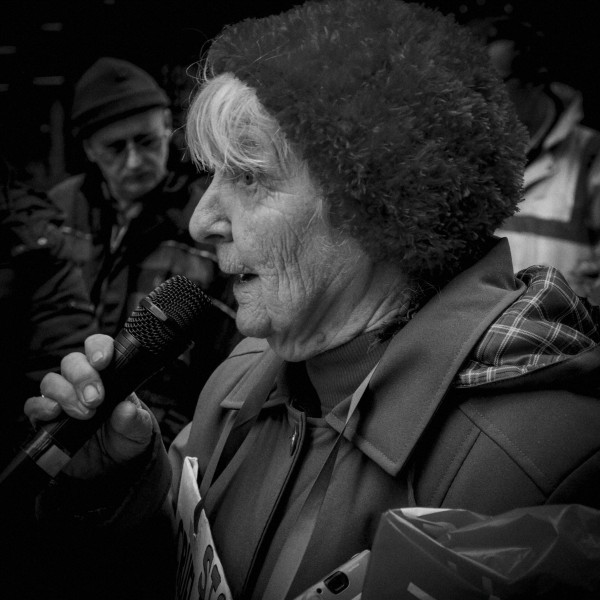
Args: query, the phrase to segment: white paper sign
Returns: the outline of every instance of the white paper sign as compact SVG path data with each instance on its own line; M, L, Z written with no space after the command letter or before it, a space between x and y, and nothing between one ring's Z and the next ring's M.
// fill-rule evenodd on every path
M177 570L175 599L180 600L232 600L232 596L225 578L223 567L216 551L209 523L204 510L201 511L196 534L194 530L194 513L200 497L197 481L198 466L196 457L186 457L184 461L177 505Z

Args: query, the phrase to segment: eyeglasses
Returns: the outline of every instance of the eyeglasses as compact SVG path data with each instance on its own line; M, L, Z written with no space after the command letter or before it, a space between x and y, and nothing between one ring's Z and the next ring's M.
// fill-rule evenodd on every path
M114 162L118 160L123 160L128 154L131 148L135 149L138 154L150 154L158 151L162 148L163 140L169 136L169 132L166 131L161 134L146 134L138 135L128 139L121 139L115 140L107 144L99 144L94 150L98 158L102 159L108 162Z

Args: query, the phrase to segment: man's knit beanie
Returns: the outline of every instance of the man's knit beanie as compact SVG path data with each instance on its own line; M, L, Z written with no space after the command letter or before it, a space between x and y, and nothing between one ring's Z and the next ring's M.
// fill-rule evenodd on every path
M167 107L169 103L168 97L148 73L128 61L104 56L98 60L87 70L76 84L71 116L74 136L85 138L106 125L129 116L156 107Z

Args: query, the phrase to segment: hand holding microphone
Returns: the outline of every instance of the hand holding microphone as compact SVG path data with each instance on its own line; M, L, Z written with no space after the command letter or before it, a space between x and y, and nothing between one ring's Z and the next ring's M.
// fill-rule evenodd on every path
M36 493L67 467L72 475L91 477L111 464L125 462L144 451L151 439L151 417L142 407L126 398L166 364L183 353L199 335L203 314L210 307L210 300L194 283L182 276L175 276L165 282L141 301L113 342L108 336L96 335L86 339L85 354L73 353L64 358L61 365L62 374L48 374L41 383L41 396L29 399L26 404L26 414L35 423L47 421L0 475L0 492L10 485Z
M40 425L45 421L53 420L65 414L74 419L81 420L92 419L105 398L105 390L102 380L102 372L112 361L114 350L114 340L108 336L98 334L89 337L85 343L85 354L73 353L66 356L61 363L61 374L50 373L45 376L40 385L41 396L30 398L25 405L25 413L31 422ZM152 421L150 416L133 395L117 404L98 435L91 437L86 444L86 452L75 454L63 470L70 475L77 477L92 478L112 463L119 464L127 461L142 453L152 439Z

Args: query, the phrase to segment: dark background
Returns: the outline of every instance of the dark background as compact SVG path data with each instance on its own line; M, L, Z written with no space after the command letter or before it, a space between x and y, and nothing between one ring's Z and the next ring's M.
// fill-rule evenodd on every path
M80 155L69 134L68 119L74 81L99 57L107 55L129 59L149 71L170 94L177 122L181 124L192 83L189 76L202 51L224 25L250 17L259 17L289 9L300 1L163 0L0 0L0 150L19 171L22 178L43 189L80 168ZM490 14L511 13L529 21L544 32L548 51L548 63L557 78L581 90L584 96L585 123L600 130L600 23L596 17L600 9L600 0L427 0L422 3L452 14L461 22Z

